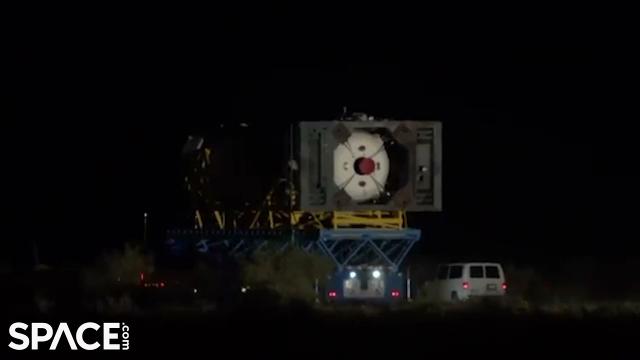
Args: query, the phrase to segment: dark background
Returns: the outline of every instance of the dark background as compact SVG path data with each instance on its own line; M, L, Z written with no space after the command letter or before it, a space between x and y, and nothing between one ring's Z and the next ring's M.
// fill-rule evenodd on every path
M601 32L602 21L590 18L577 25L578 15L549 19L512 17L505 25L477 15L445 21L429 11L415 19L392 14L381 17L324 17L312 22L306 16L291 16L286 23L266 13L222 22L225 12L191 19L123 12L121 17L76 17L71 21L36 14L13 28L12 58L7 85L10 113L3 125L3 152L10 231L4 237L3 259L18 267L31 265L31 240L37 238L42 263L54 264L85 263L104 250L142 237L142 213L151 212L152 241L160 243L162 230L183 218L189 207L182 183L181 146L189 133L218 131L220 122L232 127L244 121L268 137L282 137L288 122L335 119L346 105L350 110L399 119L442 120L444 128L444 212L437 214L415 214L410 224L425 231L417 254L478 254L522 260L583 255L605 260L624 258L635 250L638 199L635 119L623 110L633 97L626 89L633 72L627 69L627 47L619 35ZM253 159L260 161L260 146L255 146ZM288 13L282 9L271 9L281 16Z

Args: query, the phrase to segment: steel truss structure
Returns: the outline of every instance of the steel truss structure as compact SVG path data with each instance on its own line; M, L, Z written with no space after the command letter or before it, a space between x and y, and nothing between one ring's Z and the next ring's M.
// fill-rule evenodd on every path
M420 238L420 229L379 229L363 228L361 229L324 229L320 231L318 245L324 253L334 261L340 271L349 266L372 265L384 266L396 272L413 246Z
M215 230L211 231L191 230L172 230L167 233L167 245L173 255L179 255L192 249L201 254L215 253L224 254L234 257L246 257L261 251L283 252L296 246L307 252L324 254L333 260L338 270L343 270L346 266L375 265L387 267L393 271L397 271L399 267L416 242L420 240L420 229L396 229L352 228L350 229L323 229L316 233L308 234L298 231L294 232L293 237L289 231L275 230L243 230L233 231Z

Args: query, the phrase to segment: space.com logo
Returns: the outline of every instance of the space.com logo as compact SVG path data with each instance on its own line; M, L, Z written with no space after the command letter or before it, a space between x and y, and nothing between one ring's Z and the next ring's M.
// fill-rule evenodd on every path
M102 326L96 323L92 322L83 323L76 329L74 334L67 323L60 323L55 332L52 326L46 323L32 323L31 325L20 322L16 322L11 325L9 329L9 334L13 340L9 343L9 348L16 350L24 350L29 348L32 350L47 349L47 347L38 345L52 341L47 350L56 350L62 338L64 337L70 350L78 350L78 348L85 350L129 350L129 327L123 323L103 323Z

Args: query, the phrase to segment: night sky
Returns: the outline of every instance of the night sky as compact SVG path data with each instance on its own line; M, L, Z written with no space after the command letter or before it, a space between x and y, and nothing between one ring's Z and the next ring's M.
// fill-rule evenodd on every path
M424 35L409 28L410 36L382 31L358 31L343 37L335 26L330 35L316 29L313 35L303 35L281 23L257 32L237 25L227 28L206 25L158 30L149 24L104 22L97 26L87 19L81 25L28 31L16 47L9 91L9 119L3 140L11 230L4 240L10 250L2 255L16 263L30 262L30 240L38 239L43 263L85 262L103 250L142 237L142 213L149 210L155 243L162 241L161 232L188 213L187 194L183 191L180 152L187 134L216 131L221 122L232 126L244 122L272 137L283 137L281 130L268 133L267 128L285 129L289 122L335 119L344 107L384 118L442 120L444 135L444 213L412 215L411 225L425 230L419 253L473 253L524 258L567 254L622 257L634 248L637 235L638 173L633 119L620 110L629 99L622 87L625 75L614 44L585 34L580 38L554 32L515 34L505 29L486 35L469 28L456 32L451 28L424 29ZM258 160L261 152L252 150Z

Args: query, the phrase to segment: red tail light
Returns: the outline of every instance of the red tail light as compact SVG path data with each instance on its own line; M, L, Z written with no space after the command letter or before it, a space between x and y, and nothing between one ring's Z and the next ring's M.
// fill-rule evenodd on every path
M332 298L337 296L337 293L334 291L330 291L328 294L329 297L333 297Z
M164 287L165 285L165 283L164 282L160 282L160 287Z
M394 297L400 297L400 291L396 290L394 290L391 292L391 296Z
M462 287L463 285L463 289L469 289L470 286L468 282L463 282Z
M502 289L505 290L507 289L507 283L503 283L502 285Z

